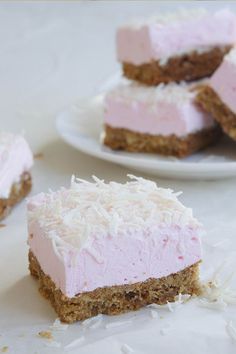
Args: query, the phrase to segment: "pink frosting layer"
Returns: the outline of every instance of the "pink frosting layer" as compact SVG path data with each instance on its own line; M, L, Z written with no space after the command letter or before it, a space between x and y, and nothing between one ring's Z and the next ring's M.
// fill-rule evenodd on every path
M29 225L29 234L33 235L29 240L29 245L32 251L38 260L44 272L51 277L57 286L67 297L72 297L77 294L87 291L91 291L99 287L135 283L140 281L144 281L149 278L159 278L180 271L189 266L201 260L201 247L199 234L200 232L199 228L187 227L180 227L174 224L172 227L156 226L132 235L128 234L114 237L107 236L90 238L83 247L79 250L70 245L63 251L63 255L61 258L56 251L52 241L40 226L36 220Z
M173 134L177 136L186 136L186 135L214 125L214 122L212 117L204 112L198 107L194 103L192 99L180 105L178 102L169 102L165 100L157 102L155 105L151 105L145 102L131 101L129 103L118 96L107 96L105 103L105 108L104 119L106 124L116 128L124 128L132 131L154 135L160 135L167 136Z
M236 114L236 64L231 61L227 60L224 60L220 67L217 70L213 75L210 81L210 85L218 95L222 101L223 102Z
M29 171L33 164L33 156L28 144L24 138L20 135L15 135L8 133L0 133L0 198L8 198L12 185L20 180L20 177L24 171Z
M208 13L200 17L192 18L175 22L171 21L164 23L148 23L137 27L129 26L125 26L120 28L117 33L117 56L119 61L132 63L138 65L149 62L152 60L162 60L176 55L194 50L203 50L211 47L232 44L236 42L236 16L228 10L221 10L213 14Z

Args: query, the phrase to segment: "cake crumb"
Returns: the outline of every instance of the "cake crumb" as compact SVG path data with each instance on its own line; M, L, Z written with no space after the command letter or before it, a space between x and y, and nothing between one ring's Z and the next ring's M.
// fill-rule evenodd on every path
M35 154L34 155L34 159L42 159L44 156L44 154L40 152Z
M1 350L2 353L6 353L8 350L9 349L8 346L3 346Z
M49 331L40 331L38 334L39 337L51 340L52 339L53 339L52 333Z

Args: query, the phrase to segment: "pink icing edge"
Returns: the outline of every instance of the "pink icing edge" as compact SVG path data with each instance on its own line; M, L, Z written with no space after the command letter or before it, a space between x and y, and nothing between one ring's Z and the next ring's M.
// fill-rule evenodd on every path
M119 98L119 96L115 97L106 96L105 103L104 122L110 126L116 128L122 128L141 133L146 134L167 136L173 134L177 136L182 137L214 125L214 121L212 117L203 111L191 100L181 105L164 101L157 102L153 110L148 103L133 101L128 103Z
M51 240L40 226L38 222L32 222L29 226L29 235L34 235L28 241L31 250L39 262L41 267L45 274L49 275L56 285L66 296L71 297L84 292L93 290L99 287L128 284L144 281L149 278L158 278L178 272L196 263L201 260L201 251L200 228L186 227L182 228L177 225L168 228L160 226L156 226L148 232L144 232L139 235L116 237L112 238L108 236L100 238L96 237L92 238L79 250L76 249L69 245L63 252L63 258L59 257Z
M232 62L226 59L225 59L220 66L213 75L210 80L209 84L211 88L215 91L220 98L223 103L227 105L234 114L236 114L236 67L235 63Z
M0 156L0 198L8 198L12 185L20 180L21 175L25 172L29 171L33 165L33 155L26 140L20 135L17 135L14 137L15 141L9 150L4 150L4 154L6 154L6 159L3 160L3 156Z
M118 29L116 37L117 57L120 62L125 62L132 63L136 65L140 65L155 60L160 60L191 51L216 46L231 45L236 42L236 16L228 10L221 10L213 14L206 14L204 17L187 21L167 24L150 24L144 25L138 29L127 26L122 27ZM186 33L190 34L187 37Z

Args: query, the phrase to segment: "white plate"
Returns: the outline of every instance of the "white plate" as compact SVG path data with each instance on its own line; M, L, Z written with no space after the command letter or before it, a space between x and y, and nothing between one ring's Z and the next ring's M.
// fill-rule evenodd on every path
M80 101L57 116L57 129L61 137L69 144L83 152L101 159L113 162L130 168L159 176L171 178L192 179L216 179L236 176L236 143L225 137L216 145L196 154L184 159L178 159L171 157L165 157L155 154L150 154L132 153L117 151L113 151L101 144L101 135L103 128L103 94L99 94L91 99Z

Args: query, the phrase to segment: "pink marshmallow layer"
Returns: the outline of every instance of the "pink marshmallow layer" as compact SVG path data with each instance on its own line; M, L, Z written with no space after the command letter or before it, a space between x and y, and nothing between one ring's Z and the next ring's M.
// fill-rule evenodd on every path
M45 231L38 222L34 222L29 225L29 234L33 235L29 240L29 246L39 262L41 267L45 274L49 275L56 285L63 293L69 297L101 287L136 283L152 278L160 278L180 271L192 265L201 260L201 249L200 232L199 228L187 227L182 227L173 224L171 227L163 225L159 225L141 230L134 235L127 234L120 236L113 237L108 234L102 237L98 235L90 240L79 250L69 245L67 249L63 252L63 258L60 258L56 252L51 239L47 235Z
M236 42L236 16L228 10L220 10L212 14L208 12L202 16L198 16L184 19L178 21L152 22L137 26L127 25L118 29L116 39L117 55L119 62L127 62L136 65L140 65L155 60L164 61L171 57L196 50L203 51L213 47L220 46L231 45Z
M114 128L124 128L139 133L154 135L168 136L172 134L179 137L183 137L187 135L210 127L214 125L214 121L213 118L194 103L194 96L181 103L178 99L175 101L170 102L164 98L155 102L155 100L143 102L145 101L134 98L129 100L121 96L118 91L116 94L108 94L105 99L104 123ZM144 87L143 90L149 89Z
M215 72L210 80L209 84L212 88L218 95L223 103L235 114L236 114L236 62L229 60L226 58L222 63L220 67ZM232 49L235 51L236 53L236 49Z

